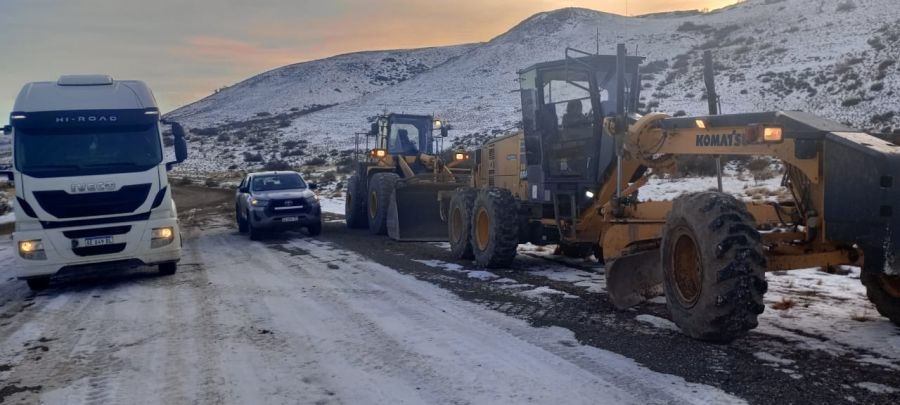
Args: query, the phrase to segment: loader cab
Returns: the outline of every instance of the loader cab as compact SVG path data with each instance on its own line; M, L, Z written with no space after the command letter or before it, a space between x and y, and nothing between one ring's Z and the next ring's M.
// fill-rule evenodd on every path
M519 72L524 132L523 158L521 176L528 181L528 197L530 201L556 205L556 195L569 195L564 205L576 209L590 205L589 191L594 190L612 171L615 159L614 138L603 135L602 122L605 117L616 115L620 102L626 114L636 112L640 86L638 68L644 58L631 56L626 59L624 77L624 92L617 91L616 55L582 55L570 58L568 51L566 59L534 65Z
M386 150L388 155L397 156L418 156L422 154L434 155L434 139L435 121L433 116L397 114L391 114L380 118L373 124L372 133L376 138L376 148ZM437 129L443 133L444 131Z

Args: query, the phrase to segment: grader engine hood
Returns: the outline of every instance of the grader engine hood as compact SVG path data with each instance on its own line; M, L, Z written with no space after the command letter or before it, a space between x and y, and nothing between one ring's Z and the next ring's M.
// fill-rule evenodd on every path
M860 132L830 132L825 137L823 167L825 186L825 235L827 239L857 244L863 251L866 270L891 275L900 275L900 199L900 147L888 142Z

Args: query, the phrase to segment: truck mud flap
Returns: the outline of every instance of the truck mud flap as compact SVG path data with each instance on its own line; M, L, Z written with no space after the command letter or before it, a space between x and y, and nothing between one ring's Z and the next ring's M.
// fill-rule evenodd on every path
M388 210L387 225L389 238L399 241L415 241L438 242L448 240L448 227L441 214L442 206L438 197L440 192L455 189L459 185L451 184L404 184L400 182L393 192Z
M663 295L663 276L661 267L659 250L655 249L628 254L607 262L605 269L607 293L609 301L618 309L627 309L654 297Z

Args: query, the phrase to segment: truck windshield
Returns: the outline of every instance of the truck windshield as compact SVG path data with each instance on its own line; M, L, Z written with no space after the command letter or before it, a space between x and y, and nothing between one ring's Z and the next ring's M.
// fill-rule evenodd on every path
M161 163L162 155L158 128L155 124L150 126L105 128L101 130L89 129L68 130L44 129L17 129L14 142L16 168L21 172L32 177L62 177L145 171Z

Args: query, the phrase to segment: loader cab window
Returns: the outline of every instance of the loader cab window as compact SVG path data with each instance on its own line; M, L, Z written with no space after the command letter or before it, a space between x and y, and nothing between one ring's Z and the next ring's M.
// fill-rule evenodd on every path
M422 154L432 154L433 148L432 123L432 119L395 118L390 125L390 131L388 135L387 149L389 154L410 156Z

